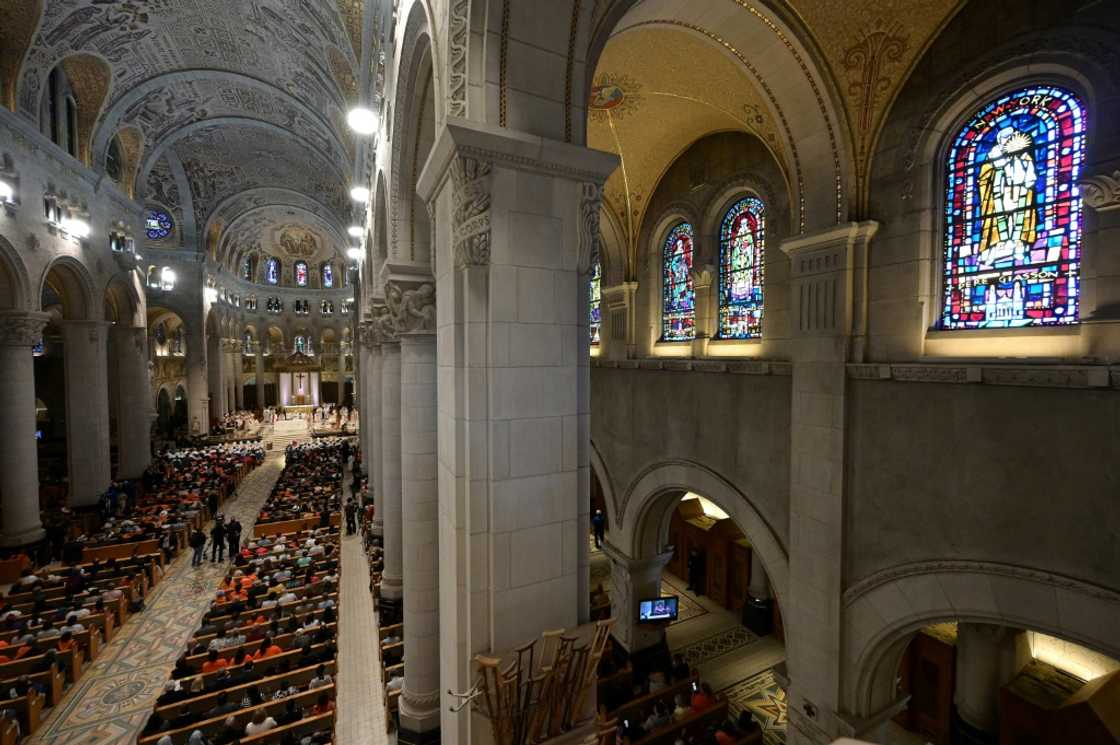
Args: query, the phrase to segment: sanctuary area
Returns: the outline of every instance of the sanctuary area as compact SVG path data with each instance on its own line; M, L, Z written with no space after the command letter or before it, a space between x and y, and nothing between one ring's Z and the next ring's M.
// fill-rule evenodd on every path
M1109 0L0 0L0 745L1120 745L1120 2Z

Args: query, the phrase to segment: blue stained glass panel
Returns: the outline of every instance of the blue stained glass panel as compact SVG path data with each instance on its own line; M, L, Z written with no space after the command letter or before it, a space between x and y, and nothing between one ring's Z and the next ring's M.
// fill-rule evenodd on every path
M666 341L693 340L695 333L695 295L692 276L694 233L690 223L683 221L670 230L663 244L663 278L662 339Z
M729 208L721 223L720 236L720 265L719 338L740 339L760 338L762 334L762 321L764 306L765 215L763 201L750 195L739 200Z

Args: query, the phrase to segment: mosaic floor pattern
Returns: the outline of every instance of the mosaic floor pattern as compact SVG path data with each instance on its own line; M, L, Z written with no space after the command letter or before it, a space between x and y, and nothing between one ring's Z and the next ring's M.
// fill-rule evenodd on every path
M738 625L672 651L680 652L691 667L698 667L705 662L739 649L757 641L759 637L744 627Z
M708 610L695 601L684 589L685 585L667 572L662 573L662 594L671 594L679 596L678 611L678 619L669 625L675 625L706 614Z
M206 562L201 568L191 569L189 554L185 553L171 564L163 580L146 600L146 609L128 621L57 707L52 710L39 730L25 741L29 745L118 745L135 741L174 665L207 608L217 584L228 565ZM223 514L236 516L248 534L262 505L283 468L283 447L278 447L267 455L265 462L244 479L234 498L224 506Z
M763 740L766 745L785 745L787 722L787 705L786 694L777 681L772 670L767 670L719 691L728 699L729 708L735 717L744 709L749 709L763 728Z

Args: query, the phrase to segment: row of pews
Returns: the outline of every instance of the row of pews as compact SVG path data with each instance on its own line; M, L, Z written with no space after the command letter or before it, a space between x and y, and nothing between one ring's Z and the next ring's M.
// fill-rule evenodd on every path
M378 624L377 633L377 647L383 695L382 704L385 709L385 718L388 732L399 723L399 703L404 681L404 652L402 610L399 601L381 597L380 588L384 557L381 539L372 532L373 512L368 510L363 513L360 527L370 572L370 592Z
M211 743L281 743L310 736L315 743L328 743L333 739L337 634L339 531L335 528L317 528L263 538L270 551L258 565L232 566L182 658L177 661L169 687L158 701L139 741L140 745L185 745L196 730ZM307 566L299 565L309 545L318 544L328 549ZM287 572L291 578L279 582L276 575Z
M34 733L45 718L48 709L58 705L69 688L78 682L88 667L131 615L142 610L144 599L164 577L161 551L105 561L96 560L32 573L25 570L0 607L0 711L7 713L0 720L0 745Z

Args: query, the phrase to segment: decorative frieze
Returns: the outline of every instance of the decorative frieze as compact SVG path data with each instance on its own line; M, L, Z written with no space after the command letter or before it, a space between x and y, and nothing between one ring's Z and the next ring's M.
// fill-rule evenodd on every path
M452 160L451 173L453 185L453 247L456 264L461 267L490 264L491 217L491 182L492 166L489 161L473 157L460 155Z
M1116 170L1109 174L1104 174L1084 178L1079 184L1086 204L1098 211L1108 211L1120 208L1120 170Z
M396 281L391 281L386 286L386 302L388 310L392 315L397 334L414 333L431 333L435 331L436 315L435 301L436 297L434 284L426 282L413 286L406 286Z
M0 311L0 346L17 346L32 347L41 341L43 331L50 319L49 314L36 312L14 311Z
M579 209L578 225L579 233L579 241L577 257L577 269L582 274L590 273L592 267L598 261L599 255L600 223L600 212L602 204L602 184L594 182L583 182Z
M1120 386L1120 374L1105 366L1011 365L887 364L851 364L846 367L849 379L864 380L893 380L905 382L965 384L970 383L1018 386L1070 388L1105 388L1111 386Z

